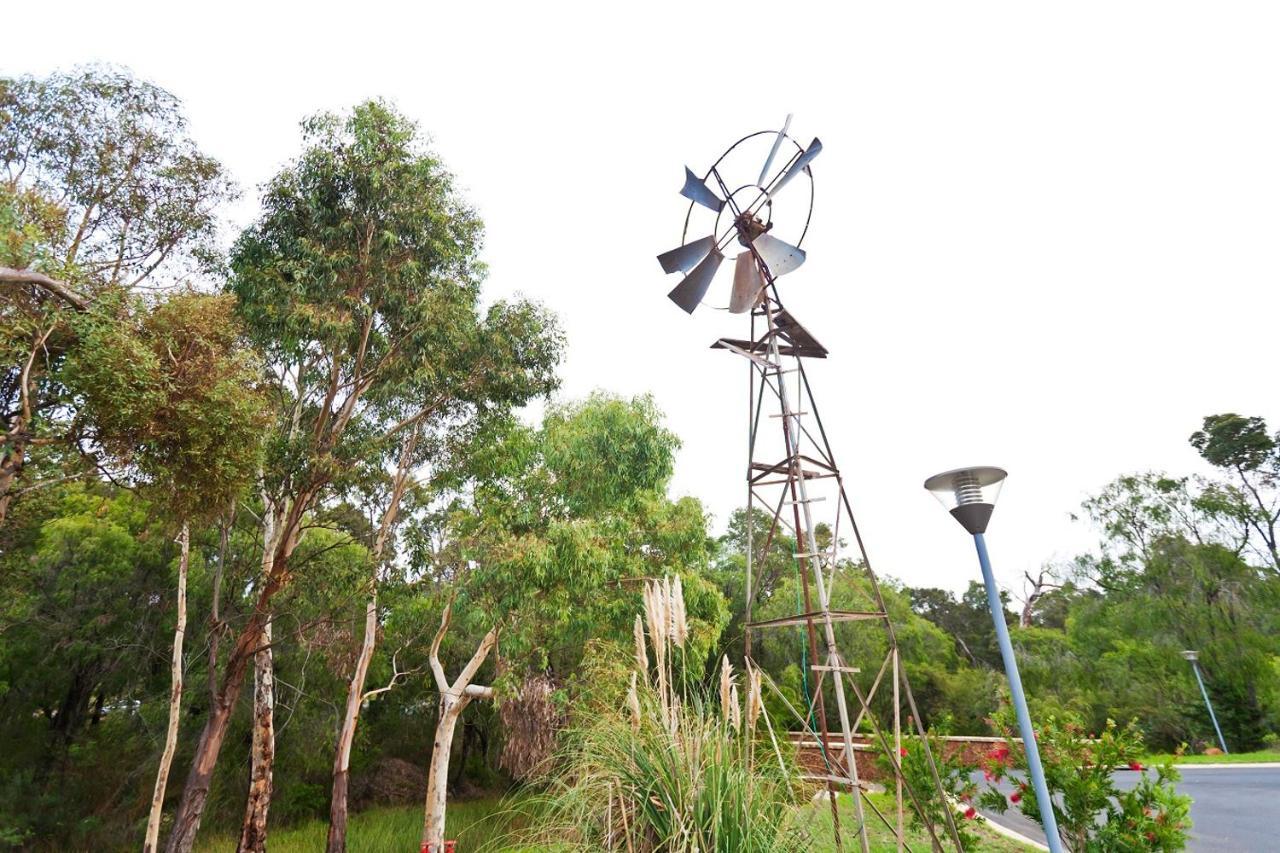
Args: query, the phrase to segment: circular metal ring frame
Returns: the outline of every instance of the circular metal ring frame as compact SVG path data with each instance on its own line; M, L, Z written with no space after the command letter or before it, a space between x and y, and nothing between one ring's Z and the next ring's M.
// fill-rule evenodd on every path
M745 142L760 135L779 135L779 130L761 130L744 136L728 147L702 176L704 183L724 159ZM803 230L795 245L800 248L807 233L811 221L815 195L813 178L810 169L806 167L805 171L809 181L810 193L809 204ZM688 242L688 232L695 203L691 201L687 211L681 238L682 246ZM803 153L804 147L796 140L788 134L782 134L783 138L796 147L797 151ZM761 191L768 199L766 203L770 208L770 218L772 214L772 197L761 187ZM746 184L734 191L734 195L743 188L758 185ZM716 221L718 227L720 213Z

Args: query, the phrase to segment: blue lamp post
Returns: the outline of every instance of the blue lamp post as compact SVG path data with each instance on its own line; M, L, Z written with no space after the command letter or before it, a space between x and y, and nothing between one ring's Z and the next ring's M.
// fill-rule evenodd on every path
M1029 713L1006 623L1003 606L993 574L984 536L1000 488L1007 474L1003 469L992 467L974 467L948 471L929 478L924 485L968 532L973 535L992 617L1026 754L1028 770L1040 809L1043 826L1051 853L1063 853L1052 802L1047 786Z
M1198 664L1198 652L1194 650L1185 650L1181 653L1184 658L1190 662L1208 711L1222 750L1225 755L1229 753L1208 694L1202 678Z

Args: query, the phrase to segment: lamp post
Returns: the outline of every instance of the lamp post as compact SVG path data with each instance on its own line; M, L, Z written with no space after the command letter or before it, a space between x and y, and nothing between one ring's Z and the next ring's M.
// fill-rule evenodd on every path
M1198 663L1198 652L1194 650L1183 650L1181 655L1191 663L1194 672L1216 733L1219 743L1224 754L1229 754L1228 750L1201 675Z
M1051 853L1063 853L1051 797L1048 790L1005 618L1003 606L993 574L984 536L1000 488L1007 474L1003 469L992 467L973 467L948 471L929 478L924 485L968 532L973 535L992 617L1026 754L1028 769L1040 809L1043 826Z

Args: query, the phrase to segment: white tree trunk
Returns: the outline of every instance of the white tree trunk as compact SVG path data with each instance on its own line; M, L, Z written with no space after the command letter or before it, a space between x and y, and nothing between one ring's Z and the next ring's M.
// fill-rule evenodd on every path
M441 699L429 773L425 807L422 841L429 853L443 853L447 797L448 770L452 744L457 722L467 700L445 695Z
M369 665L374 652L377 626L377 597L375 588L367 604L364 633L360 654L348 690L347 699L335 753L329 834L326 853L342 853L346 848L346 831L348 807L350 756Z
M384 550L397 516L400 503L409 481L408 477L420 431L415 426L403 442L391 493L384 511L371 556L372 567L370 597L366 607L364 634L356 666L348 686L347 700L339 730L335 753L331 797L331 811L326 853L345 853L348 806L350 757L361 706L365 698L364 687L377 639L377 591Z
M274 754L274 669L271 621L268 617L259 635L257 652L254 657L254 698L253 709L250 783L240 838L237 851L265 851ZM262 520L263 542L260 577L265 579L271 574L281 518L273 501L264 494L264 508Z
M253 725L250 787L238 850L242 853L261 853L266 850L267 821L272 789L272 775L274 756L274 682L272 642L272 624L268 620L261 634L263 648L255 655Z
M471 683L497 642L498 628L491 629L485 636L455 681L450 685L438 655L439 649L450 624L451 607L446 607L441 622L430 649L429 659L436 685L441 697L425 802L422 842L427 853L443 853L447 795L448 766L454 732L461 712L473 698L493 699L494 692L492 688Z
M144 853L154 853L158 848L159 832L166 786L179 733L181 699L183 687L183 648L187 616L186 595L189 555L189 527L184 521L180 536L181 550L180 554L177 599L177 613L171 669L171 690L169 702L169 716L165 744L157 774L143 848Z

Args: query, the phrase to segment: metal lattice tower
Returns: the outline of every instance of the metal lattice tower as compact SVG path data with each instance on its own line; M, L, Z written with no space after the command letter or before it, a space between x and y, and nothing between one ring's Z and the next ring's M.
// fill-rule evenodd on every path
M744 137L724 152L701 180L688 168L683 195L690 200L683 245L658 257L665 271L686 273L669 297L690 314L703 301L724 258L723 251L736 240L745 250L736 258L729 312L750 314L749 338L720 338L711 346L744 358L749 370L748 398L747 531L745 656L747 667L758 669L752 651L757 632L803 628L810 708L795 709L767 672L761 678L801 724L802 745L814 744L823 758L825 773L800 772L803 779L820 784L828 791L837 849L844 849L836 792L853 793L857 842L868 853L867 820L876 818L896 833L899 849L910 849L904 839L904 804L912 807L928 829L933 849L944 849L943 838L962 850L951 809L947 808L945 834L933 825L900 767L903 701L923 747L937 798L943 798L941 783L908 680L900 664L896 635L849 502L805 369L806 359L827 358L828 350L785 309L778 293L777 278L796 269L806 258L800 244L807 232L813 201L811 162L823 148L817 139L804 149L788 135L790 116L781 131L761 131ZM797 545L794 561L802 592L802 606L785 616L755 620L755 610L777 579L763 578L764 558L779 536L789 536ZM774 237L774 202L779 191L803 173L809 179L809 210L795 245ZM859 750L885 754L895 774L896 814L886 817L868 797L853 756ZM870 681L840 653L838 626L848 622L857 630L882 631L887 652ZM758 179L735 188L725 180L731 156L752 140L772 143ZM694 215L704 209L716 214L711 235L689 241ZM882 724L871 707L882 690L891 694L891 720ZM764 542L753 541L755 510L763 510L771 520ZM783 146L796 149L775 174L769 171ZM834 608L831 601L837 589L855 603L846 609ZM865 719L873 730L868 744L855 734ZM834 699L834 721L824 698L828 688ZM845 547L844 536L852 537L853 548Z

